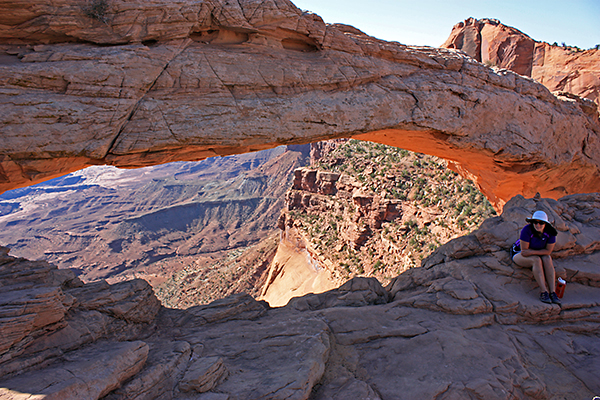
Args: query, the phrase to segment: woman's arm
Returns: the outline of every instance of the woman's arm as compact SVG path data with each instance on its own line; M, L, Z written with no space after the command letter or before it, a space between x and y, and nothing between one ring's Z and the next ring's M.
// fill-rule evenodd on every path
M535 250L529 249L529 242L522 241L520 242L521 250L521 254L525 257L536 255L540 256L545 255L550 255L553 250L555 246L555 243L547 244L545 249Z

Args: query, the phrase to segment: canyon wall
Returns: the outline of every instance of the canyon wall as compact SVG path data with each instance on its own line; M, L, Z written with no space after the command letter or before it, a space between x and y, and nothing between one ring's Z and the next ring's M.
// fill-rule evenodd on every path
M507 26L494 19L478 19L470 18L455 25L449 37L441 47L461 50L473 58L487 65L511 70L521 75L530 77L546 86L549 90L566 92L589 99L600 105L600 48L582 50L576 47L536 41L515 28Z
M52 7L36 0L0 4L0 101L3 111L0 123L3 144L0 155L0 191L24 186L95 164L135 167L257 150L292 143L307 143L329 138L352 137L396 146L445 158L463 175L472 179L498 210L516 193L531 197L537 192L555 199L567 194L599 191L600 126L596 104L576 96L554 95L541 84L506 70L493 70L457 51L386 43L343 25L326 25L319 16L301 11L287 0L226 2L220 1L135 2L96 0L86 4L73 0L64 0Z
M272 306L286 305L291 297L332 289L357 276L374 277L384 285L407 269L420 266L422 260L437 248L451 239L468 234L486 219L496 214L487 199L467 180L447 168L447 162L436 157L413 153L390 146L354 140L339 140L312 144L310 167L296 169L292 186L285 196L285 205L279 220L281 241L260 298L265 300Z

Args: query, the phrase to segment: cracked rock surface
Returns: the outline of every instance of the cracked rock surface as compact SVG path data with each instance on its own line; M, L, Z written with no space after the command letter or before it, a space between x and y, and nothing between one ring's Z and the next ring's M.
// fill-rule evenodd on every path
M82 284L70 270L59 270L46 263L12 258L5 247L0 254L0 337L5 338L0 353L0 398L18 399L42 394L48 398L125 399L315 399L517 399L591 398L600 392L597 374L600 366L600 271L597 261L600 244L600 194L567 196L559 200L516 197L507 203L503 215L486 220L476 232L443 245L421 265L400 275L384 288L373 278L355 278L336 290L293 299L286 307L272 308L241 293L206 305L182 310L160 307L148 285L139 280L110 285L99 283ZM532 272L510 263L508 248L531 213L538 208L546 211L559 231L554 257L558 272L568 279L562 306L540 303Z

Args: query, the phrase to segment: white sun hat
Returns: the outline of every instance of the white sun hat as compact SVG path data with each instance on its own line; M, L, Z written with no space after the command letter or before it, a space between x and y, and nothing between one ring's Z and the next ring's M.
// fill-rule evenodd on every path
M550 222L547 215L544 211L538 210L533 213L533 214L531 218L526 218L526 221L529 223L536 221L540 221L545 222L546 226L550 228L547 232L554 236L556 236L557 232L556 230Z
M539 210L534 212L531 218L526 218L526 221L532 223L530 222L536 221L540 221L544 222L548 224L550 223L548 219L547 214L543 211Z

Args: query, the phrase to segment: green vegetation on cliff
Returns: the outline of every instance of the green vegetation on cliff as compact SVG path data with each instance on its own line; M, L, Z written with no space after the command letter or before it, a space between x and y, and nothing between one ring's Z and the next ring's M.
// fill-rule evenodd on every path
M315 257L337 268L340 277L347 278L359 275L375 276L384 283L406 269L420 265L420 261L442 244L453 238L470 233L484 220L496 214L492 206L471 181L467 180L448 168L448 161L435 157L411 152L390 146L354 140L349 140L326 152L310 167L319 171L327 171L341 174L337 184L338 192L333 195L311 193L311 199L308 205L291 207L288 213L295 227L309 242Z

